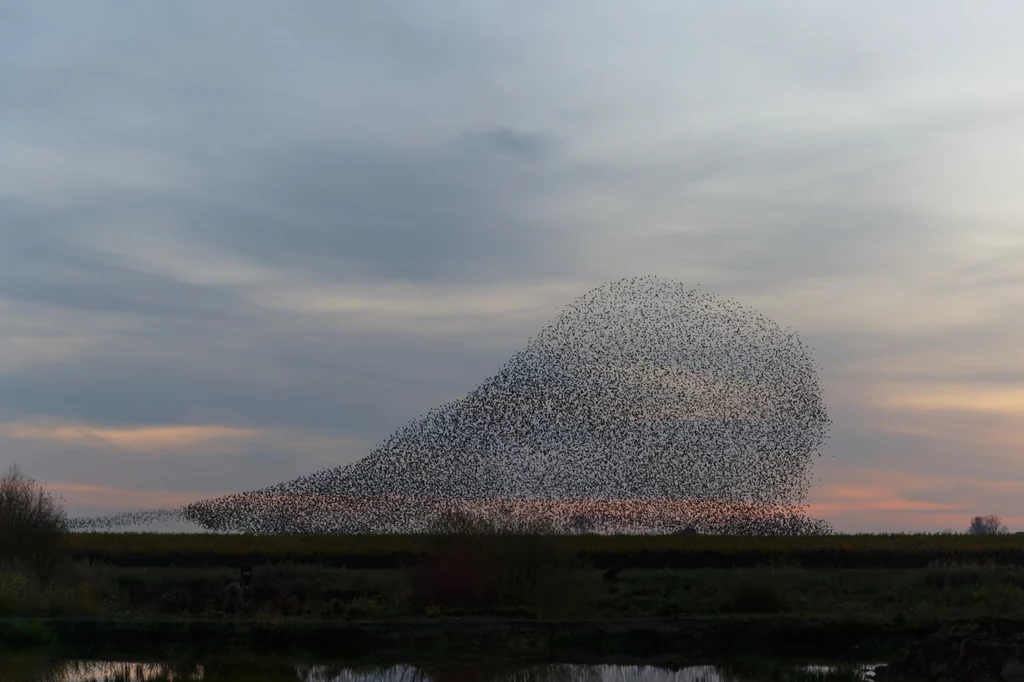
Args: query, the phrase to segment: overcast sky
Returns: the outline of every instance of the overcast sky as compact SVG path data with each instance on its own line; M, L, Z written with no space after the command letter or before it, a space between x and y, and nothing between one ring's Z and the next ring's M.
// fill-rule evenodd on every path
M156 3L0 1L0 466L12 462L62 495L73 515L181 504L214 494L260 487L354 459L413 417L476 386L573 298L611 279L650 274L674 277L738 299L799 333L814 348L835 427L816 467L811 510L843 530L964 529L974 514L995 513L1024 530L1024 58L1024 5L1018 2L624 1L581 0L276 2L184 0Z

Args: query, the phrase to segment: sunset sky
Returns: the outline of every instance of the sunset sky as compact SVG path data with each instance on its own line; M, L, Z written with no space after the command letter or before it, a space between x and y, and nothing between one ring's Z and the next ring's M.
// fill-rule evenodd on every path
M13 463L63 496L73 515L177 505L217 494L256 488L356 459L406 421L475 387L572 299L609 280L650 274L673 277L740 300L813 345L834 427L815 470L810 510L845 531L965 529L974 514L1000 514L1013 530L1024 530L1024 46L1024 2L758 0L692 1L521 0L62 2L0 0L0 467Z

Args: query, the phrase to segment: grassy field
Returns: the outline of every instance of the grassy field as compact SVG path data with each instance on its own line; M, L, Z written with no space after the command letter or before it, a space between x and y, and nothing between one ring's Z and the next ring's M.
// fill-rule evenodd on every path
M789 568L655 570L623 571L614 583L603 579L600 571L581 569L554 576L549 586L519 600L495 605L417 605L402 570L342 570L312 565L286 565L257 568L254 578L253 611L268 616L300 616L357 620L399 618L420 615L461 615L471 613L550 618L626 618L721 614L777 613L840 616L943 617L1024 616L1024 568L968 565L935 566L927 569L811 569ZM95 583L106 597L92 606L101 612L177 615L227 615L224 586L238 579L238 572L228 568L186 569L111 568Z
M257 651L276 641L287 650L321 637L328 652L341 632L354 643L365 636L397 650L410 645L405 636L413 631L426 652L445 642L460 647L474 646L471 634L488 622L492 639L477 641L481 651L529 640L531 653L548 651L550 627L591 637L572 644L578 651L605 651L608 633L620 628L630 647L650 644L655 634L627 635L638 628L664 629L658 644L693 653L695 642L717 642L711 652L755 633L776 649L791 641L821 647L931 631L951 622L998 618L1024 624L1024 538L1017 536L916 535L799 537L660 536L656 537L542 536L276 536L82 534L70 536L70 555L48 580L0 565L0 645L46 641L48 631L63 643L106 641L118 643L143 626L160 641L181 629L187 640L242 637ZM241 567L252 564L251 594L243 595ZM50 623L36 632L36 620Z
M987 564L1024 565L1024 535L891 534L883 535L784 536L780 537L686 536L554 536L537 538L535 542L552 544L596 568L612 567L654 569L739 568L779 564L809 568L925 568L938 562ZM120 566L156 567L165 566L188 567L270 563L308 563L351 568L402 568L416 561L434 546L438 539L428 535L266 536L199 534L157 534L81 533L70 536L72 558Z
M937 619L999 616L1024 617L1024 566L937 563L922 569L803 568L783 565L722 569L626 569L609 581L601 570L578 564L539 564L528 559L511 566L457 556L455 561L419 564L406 569L349 569L316 564L257 564L254 568L251 599L243 606L232 586L241 577L238 566L180 567L146 567L75 563L58 582L45 587L22 576L0 573L0 616L247 617L359 620L477 616L520 618L632 619L714 615L777 614L858 618L864 616Z
M10 567L0 567L0 651L50 651L67 658L151 657L155 660L206 660L227 654L298 656L345 660L609 660L725 660L737 656L829 657L833 660L894 660L905 647L950 624L1000 621L1024 628L1024 566L1006 561L1022 551L1018 537L975 538L963 536L867 536L820 538L730 538L714 537L620 538L523 536L387 537L284 537L129 535L82 535L72 538L74 554L47 581ZM685 557L686 568L620 566L620 571L606 571L590 558ZM350 557L388 557L379 567L345 565ZM243 595L240 565L252 560L251 594ZM809 559L841 564L806 567Z

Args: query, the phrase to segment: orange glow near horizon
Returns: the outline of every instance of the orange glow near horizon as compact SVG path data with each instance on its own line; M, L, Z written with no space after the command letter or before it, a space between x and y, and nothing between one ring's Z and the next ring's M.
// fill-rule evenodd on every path
M824 485L813 493L806 509L809 516L829 520L839 532L865 532L944 529L965 530L971 516L992 511L961 502L943 503L912 499L908 494L935 486L951 485L962 479L928 478L915 488L902 488L911 478L891 473L878 478L894 477L892 485L877 485L868 481L852 484ZM83 515L89 516L124 511L160 508L176 508L233 493L209 491L144 490L48 481L45 486L74 508L95 510ZM636 512L630 500L606 500L528 501L481 501L481 512L491 507L500 511L511 507L547 513L590 513L613 517L627 517ZM679 517L694 507L692 502L680 500L646 501L647 513L668 518ZM1013 481L991 481L974 480L969 482L970 487L1014 497L1024 490L1024 484ZM1024 527L1024 516L1000 515L1012 529ZM345 504L344 496L327 496L326 504ZM416 501L395 498L390 503L415 505Z
M239 428L221 425L155 425L124 427L102 427L85 424L40 420L0 424L0 436L21 440L57 442L66 445L78 445L101 444L116 450L127 451L185 452L198 449L204 452L236 451L241 445L263 435L263 430Z
M847 483L827 484L814 487L809 497L808 514L831 521L838 530L857 530L863 528L890 530L917 528L965 530L971 517L980 514L995 513L1003 517L1005 523L1024 527L1024 517L1000 514L998 504L1018 499L1024 492L1024 480L987 480L981 478L923 474L915 475L903 471L881 470L862 473L857 479ZM953 498L942 502L926 499L930 494Z
M952 411L971 414L979 412L1009 415L1024 415L1024 387L1000 387L951 384L947 385L927 385L919 387L902 386L890 386L879 395L879 406L901 410L926 411Z
M87 507L102 510L95 515L102 513L159 508L178 508L205 499L222 495L227 493L208 491L185 491L138 489L60 482L44 482L45 488L73 507Z

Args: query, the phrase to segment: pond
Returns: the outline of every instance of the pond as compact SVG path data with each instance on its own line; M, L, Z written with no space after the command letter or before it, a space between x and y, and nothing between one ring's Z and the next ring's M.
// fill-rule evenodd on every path
M168 682L172 681L237 682L248 681L327 682L751 682L765 680L803 682L831 682L872 680L874 663L809 663L756 660L687 666L550 664L514 667L474 664L421 667L406 665L348 667L342 664L295 662L284 660L236 659L230 662L220 662L177 664L136 661L53 660L26 658L5 658L0 654L0 682Z

